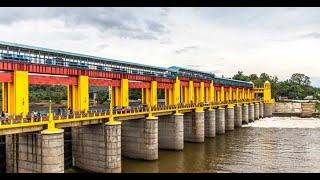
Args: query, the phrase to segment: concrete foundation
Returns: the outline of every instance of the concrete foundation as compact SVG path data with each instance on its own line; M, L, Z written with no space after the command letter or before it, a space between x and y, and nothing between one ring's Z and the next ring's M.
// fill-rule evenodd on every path
M245 105L242 106L242 124L248 124L249 122L249 106L245 104Z
M58 133L43 134L39 133L27 133L8 135L6 137L6 169L8 173L64 173L64 136L63 131Z
M254 122L254 104L250 104L249 107L249 122Z
M255 103L254 106L254 120L258 120L259 118L259 103Z
M215 113L217 111L214 109L210 109L205 111L205 137L215 137L216 131L216 117Z
M236 107L235 105L234 116L234 127L237 128L242 127L242 106L237 105Z
M261 103L259 103L259 118L264 118L264 105L261 101Z
M219 134L225 134L225 108L219 108L217 109L216 118L216 133Z
M232 107L229 107L227 108L226 109L225 125L225 130L229 131L230 130L234 130L234 108Z
M159 138L159 148L162 149L182 150L184 147L184 138L183 119L184 115L182 114L175 114L173 115L159 116L159 125L158 130L159 130L158 134Z
M149 160L154 160L158 159L158 117L141 119L134 120L122 121L121 133L122 147L122 155L126 157L138 159Z
M121 173L121 126L120 122L115 124L101 124L82 126L72 128L72 135L73 141L72 141L74 161L75 166L88 171L103 173Z
M272 104L270 103L265 103L264 106L264 116L267 117L272 117Z
M204 112L191 112L189 113L185 113L184 116L184 141L191 142L204 142L205 133L204 130Z
M308 102L310 103L301 103L301 117L312 117L312 113L315 113L316 111L316 103L312 103Z
M6 172L6 160L5 145L5 136L0 136L0 173L2 173Z

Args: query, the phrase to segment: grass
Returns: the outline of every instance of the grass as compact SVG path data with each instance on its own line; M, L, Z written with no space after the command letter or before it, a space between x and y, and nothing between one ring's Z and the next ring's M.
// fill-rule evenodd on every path
M320 110L320 104L318 102L316 105L316 109L319 110Z

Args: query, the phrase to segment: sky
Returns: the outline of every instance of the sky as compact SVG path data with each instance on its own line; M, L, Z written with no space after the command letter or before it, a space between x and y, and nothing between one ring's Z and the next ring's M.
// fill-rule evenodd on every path
M299 8L273 7L260 8L256 7L162 7L119 7L115 8L109 7L86 8L40 7L34 8L30 7L18 8L0 7L0 40L73 52L163 67L178 66L214 73L218 76L231 77L239 71L243 71L247 75L255 73L259 75L264 72L270 75L277 75L280 80L286 80L294 73L303 73L311 78L313 86L320 87L320 8L304 7Z

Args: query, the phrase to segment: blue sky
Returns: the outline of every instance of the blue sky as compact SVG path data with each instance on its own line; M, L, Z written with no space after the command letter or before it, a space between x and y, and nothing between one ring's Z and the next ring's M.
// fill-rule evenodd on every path
M87 54L165 67L175 65L213 72L220 76L230 77L240 70L247 74L255 73L260 74L265 72L271 75L276 75L282 80L289 78L295 72L304 73L310 77L314 86L320 87L320 75L319 71L320 59L320 8L287 8L283 7L271 8L242 8L238 7L220 8L187 8L183 7L167 8L140 8L0 8L0 40L26 44Z

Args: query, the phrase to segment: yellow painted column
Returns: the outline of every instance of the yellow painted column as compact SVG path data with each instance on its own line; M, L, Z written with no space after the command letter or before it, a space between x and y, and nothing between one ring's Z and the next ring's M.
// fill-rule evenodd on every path
M242 88L242 99L245 99L246 97L244 90L244 88Z
M168 89L166 88L164 89L165 93L165 105L168 105L169 104L168 95Z
M178 75L176 78L176 82L174 83L173 92L173 104L175 104L175 105L179 103L180 103L180 81Z
M145 88L141 88L141 103L144 104L146 103L146 97L145 92ZM166 90L166 89L165 88L165 90Z
M29 91L28 72L26 71L14 71L14 77L12 85L11 86L9 82L7 87L8 95L8 109L7 109L9 114L23 115L24 117L29 111Z
M153 106L157 106L158 99L157 98L157 81L152 81L151 84L151 101L150 105Z
M217 102L221 102L221 89L220 92L218 89L217 92Z
M233 93L231 85L229 88L229 99L230 101L233 100Z
M129 83L128 79L121 79L121 106L129 106Z
M151 105L151 90L152 89L148 88L143 89L145 90L145 98L146 104Z
M78 78L78 95L79 105L78 110L83 111L87 111L89 108L89 80L88 76L84 76L80 75Z
M207 101L211 102L214 102L215 100L215 92L213 83L211 81L209 88L209 100Z
M236 91L236 100L238 101L240 96L239 93L239 88L237 86Z
M189 95L189 87L185 86L184 88L183 86L184 92L183 91L184 99L184 103L189 103L190 102L189 98L190 100Z
M271 99L271 83L270 85L269 81L266 81L264 84L264 101L270 101Z
M224 97L225 93L224 86L221 86L221 90L220 93L221 91L220 97L220 101L225 101L225 95Z
M7 112L9 114L13 114L14 112L14 102L13 104L14 99L14 95L13 82L3 82L2 85L2 110L3 112Z
M225 90L225 101L228 101L229 99L229 91L227 90Z
M192 103L190 102L194 103L195 102L194 95L194 88L193 81L189 81L189 89L188 87L189 91L189 102L187 103Z
M199 102L204 102L205 100L205 95L204 86L204 82L200 82L200 85L199 92L200 90L199 95Z

